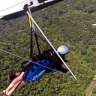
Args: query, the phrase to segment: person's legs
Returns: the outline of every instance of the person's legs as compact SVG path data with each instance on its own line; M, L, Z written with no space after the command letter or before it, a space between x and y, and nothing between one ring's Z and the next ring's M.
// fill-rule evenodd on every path
M8 91L9 91L16 85L20 82L21 82L21 81L23 78L24 72L22 72L20 76L16 77L11 83L5 90L6 93L8 93Z
M16 83L15 83L14 87L10 88L12 89L7 92L6 91L6 95L11 96L16 89L17 87L18 89L19 85L22 81L23 80L20 81Z
M19 85L21 81L17 81L19 82L15 82L14 86L12 82L7 88L5 89L7 90L3 90L3 93L2 91L0 96L2 95L7 96L11 96L14 91L16 88L17 86L18 88L18 84Z
M11 87L12 89L15 85L16 84L20 81L19 80L18 78L15 78L7 88L5 89L6 93L10 90L11 90Z

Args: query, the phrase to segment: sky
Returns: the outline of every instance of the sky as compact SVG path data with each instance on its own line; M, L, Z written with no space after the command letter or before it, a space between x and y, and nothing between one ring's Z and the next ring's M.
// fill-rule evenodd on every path
M23 10L24 5L27 4L31 4L28 2L33 1L33 4L34 6L38 5L38 1L36 0L0 0L0 17L2 17L9 14L17 12Z

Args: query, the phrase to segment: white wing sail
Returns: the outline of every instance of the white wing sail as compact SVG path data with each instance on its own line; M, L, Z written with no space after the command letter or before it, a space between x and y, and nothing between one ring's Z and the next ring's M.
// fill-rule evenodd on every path
M24 10L24 6L27 4L28 5L32 4L31 5L30 7L32 12L42 9L55 3L62 1L63 0L0 0L0 18L7 19L11 19L19 17L26 14L23 13L25 13Z
M4 0L0 1L0 17L2 17L13 13L18 12L22 10L23 10L24 5L29 2L26 1L28 0Z

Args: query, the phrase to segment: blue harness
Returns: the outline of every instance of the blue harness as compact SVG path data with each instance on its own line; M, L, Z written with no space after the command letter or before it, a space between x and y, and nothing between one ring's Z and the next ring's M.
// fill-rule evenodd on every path
M35 64L33 65L33 68L32 68L33 70L30 69L30 70L28 70L27 74L25 74L24 80L32 81L32 80L40 80L46 72L46 68L45 67L49 67L51 65L51 62L48 60L46 59L41 60L39 63L38 61L36 63L41 64L41 65L38 66L38 65ZM45 67L44 66L45 66Z

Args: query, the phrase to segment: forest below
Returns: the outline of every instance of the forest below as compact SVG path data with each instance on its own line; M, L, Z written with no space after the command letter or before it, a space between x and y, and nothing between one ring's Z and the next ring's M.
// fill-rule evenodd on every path
M56 48L62 44L69 44L70 46L70 51L67 55L66 58L67 60L71 60L73 64L67 64L72 71L72 72L76 75L77 79L76 81L71 75L67 75L59 72L49 73L44 76L40 81L36 81L28 83L24 88L16 90L14 93L14 96L86 96L87 89L96 73L96 27L92 26L92 24L96 24L96 0L63 0L63 1L57 4L55 4L37 12L33 13L33 17L48 38L49 40L54 46ZM9 85L8 76L9 71L13 69L18 70L22 69L21 68L21 63L25 60L29 59L30 45L30 30L28 22L27 16L26 16L7 21L1 20L0 21L0 91L1 91ZM41 39L41 50L46 50L46 44L43 43ZM34 43L34 54L37 54L36 47ZM92 96L96 96L96 90L93 91L94 95ZM38 30L37 30L41 37L44 39L43 37ZM7 52L11 52L13 54L11 54Z

